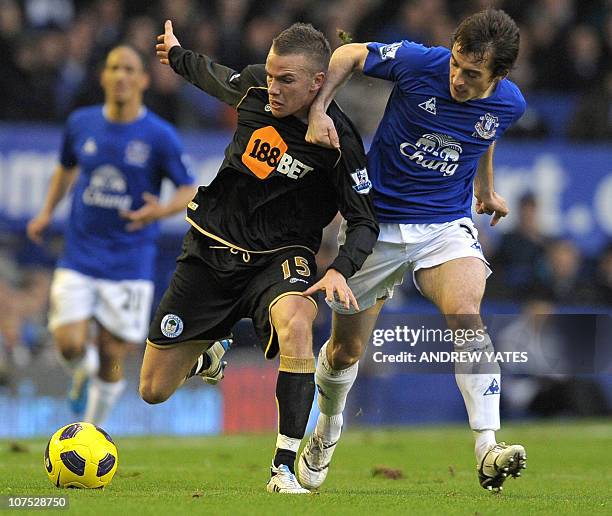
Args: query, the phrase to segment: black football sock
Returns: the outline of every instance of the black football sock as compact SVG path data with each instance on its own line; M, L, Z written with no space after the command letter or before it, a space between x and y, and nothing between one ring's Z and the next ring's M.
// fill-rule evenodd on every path
M281 355L279 372L276 387L276 395L278 407L279 432L276 445L276 450L273 463L276 468L283 463L294 473L294 464L301 440L304 436L314 397L315 388L314 379L314 358L304 359Z

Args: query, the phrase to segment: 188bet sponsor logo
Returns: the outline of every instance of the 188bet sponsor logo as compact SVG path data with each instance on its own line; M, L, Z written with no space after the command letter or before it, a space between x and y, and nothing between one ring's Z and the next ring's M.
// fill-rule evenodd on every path
M257 177L263 180L272 174L275 170L280 173L291 179L299 179L304 176L314 168L291 156L287 151L288 146L282 137L274 127L270 126L266 126L253 132L241 159L243 164Z

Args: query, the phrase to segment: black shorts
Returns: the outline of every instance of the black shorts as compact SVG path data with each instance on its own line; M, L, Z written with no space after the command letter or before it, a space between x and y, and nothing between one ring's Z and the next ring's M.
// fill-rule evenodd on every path
M230 336L232 326L243 318L251 318L266 358L270 359L276 356L279 350L277 335L272 325L270 311L277 300L286 295L302 293L316 281L316 264L314 254L306 248L296 247L269 253L247 253L229 248L191 228L184 238L182 255L177 259L177 266L170 283L157 309L149 329L148 343L160 348L171 347L187 341L216 340ZM308 298L316 305L315 299Z

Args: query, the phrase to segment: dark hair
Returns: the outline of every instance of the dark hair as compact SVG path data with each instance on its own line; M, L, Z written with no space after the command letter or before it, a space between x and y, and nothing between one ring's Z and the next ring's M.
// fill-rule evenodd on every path
M328 67L331 51L329 43L323 33L314 28L311 24L301 23L294 23L273 39L272 48L277 55L300 54L305 55L310 58L316 66L318 71L326 71Z
M518 27L512 18L502 10L494 9L488 9L472 15L463 20L452 36L451 45L457 43L462 54L474 56L481 63L491 56L490 69L494 77L504 76L509 72L517 58L519 47L519 31Z
M121 48L126 48L130 50L135 53L138 57L142 65L143 70L145 73L149 73L149 63L145 55L137 48L133 45L129 43L121 42L112 47L107 53L104 59L104 66L111 52Z

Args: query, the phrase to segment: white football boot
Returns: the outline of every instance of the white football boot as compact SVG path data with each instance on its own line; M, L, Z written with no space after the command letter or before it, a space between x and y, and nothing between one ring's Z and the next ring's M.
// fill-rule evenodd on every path
M211 365L208 368L196 374L199 376L208 384L215 385L223 379L225 367L227 366L227 362L222 359L226 352L231 347L233 340L231 339L223 339L216 342L202 355L198 358L198 365L202 364L204 354L209 357Z
M499 491L503 490L503 484L509 476L516 478L521 476L521 470L527 467L526 461L527 459L525 448L520 445L507 445L502 441L490 449L484 456L479 466L477 466L480 485L486 489Z
M326 478L329 468L330 463L338 441L332 443L323 441L314 431L300 455L298 462L298 474L301 484L309 489L316 489L320 487Z
M287 465L283 464L276 467L272 464L271 469L273 475L268 483L266 488L269 493L294 494L310 494L310 491L302 487L293 473L292 474Z

